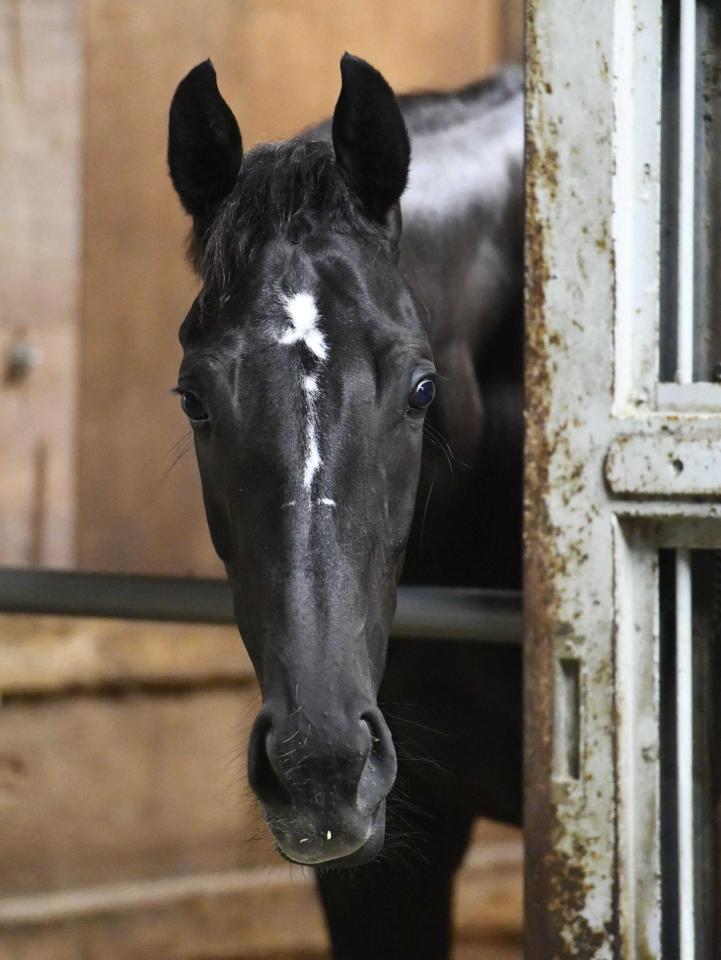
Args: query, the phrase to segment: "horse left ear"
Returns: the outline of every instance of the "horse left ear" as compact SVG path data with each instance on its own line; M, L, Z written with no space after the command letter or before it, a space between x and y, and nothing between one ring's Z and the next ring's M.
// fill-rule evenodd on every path
M368 214L380 223L386 223L397 210L397 204L406 186L410 159L410 144L404 121L397 101L392 89L380 73L364 60L346 53L341 60L342 87L333 117L332 136L337 163Z

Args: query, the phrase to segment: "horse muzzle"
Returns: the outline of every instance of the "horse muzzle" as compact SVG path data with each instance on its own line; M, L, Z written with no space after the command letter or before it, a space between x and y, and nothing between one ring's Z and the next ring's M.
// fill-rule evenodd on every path
M386 801L382 800L370 818L355 811L344 811L340 816L335 812L336 833L321 826L317 817L309 817L301 811L287 823L269 823L279 852L287 860L302 865L327 868L357 866L372 859L382 850L385 834L385 813Z
M300 708L280 711L266 703L255 722L249 746L249 782L259 800L281 854L293 862L310 865L350 865L371 859L382 848L385 830L385 800L393 785L396 773L396 757L390 732L377 707L332 717L327 714L316 723Z

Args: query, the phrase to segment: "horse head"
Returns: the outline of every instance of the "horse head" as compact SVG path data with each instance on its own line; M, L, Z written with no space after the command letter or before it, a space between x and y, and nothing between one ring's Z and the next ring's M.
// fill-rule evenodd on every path
M219 92L210 60L196 66L178 86L170 110L168 160L173 183L193 223L190 251L203 286L180 329L183 356L177 388L193 431L209 531L233 588L236 619L259 680L263 703L251 733L248 776L282 854L297 863L345 865L369 860L384 844L385 802L397 772L392 738L377 702L399 577L414 510L421 458L423 418L436 390L427 316L397 268L401 227L400 198L407 180L410 156L408 135L395 96L383 77L366 62L346 54L341 61L342 85L328 141L307 136L254 148L244 155L238 123Z

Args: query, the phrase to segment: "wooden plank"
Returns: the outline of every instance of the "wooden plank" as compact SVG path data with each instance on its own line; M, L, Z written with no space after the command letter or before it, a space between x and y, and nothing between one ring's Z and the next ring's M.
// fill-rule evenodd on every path
M288 870L278 866L258 873L250 871L164 880L85 891L76 891L58 896L27 898L24 902L0 900L0 960L162 960L214 960L218 958L267 958L274 954L292 958L302 952L316 957L326 953L326 936L311 876L291 876Z
M221 572L208 540L192 454L182 459L161 484L173 444L187 432L175 397L168 396L178 365L177 329L196 287L181 256L187 225L167 180L164 157L168 105L175 85L191 66L209 55L215 61L224 93L237 112L246 143L288 135L331 112L339 89L338 59L346 48L372 59L399 89L457 84L480 75L503 57L503 27L500 0L449 0L441 5L379 0L306 0L301 4L288 0L207 0L156 0L151 4L119 4L113 0L90 0L84 5L87 42L87 137L84 296L79 474L79 560L83 567L100 570L209 574Z
M223 681L255 682L252 666L235 627L25 615L0 615L0 693L48 693L66 690L88 690L134 684L199 685Z
M0 288L3 294L0 315L0 448L4 457L0 485L0 564L69 566L73 563L75 507L74 462L77 374L77 337L80 248L80 188L83 89L80 23L77 0L0 0L0 127L3 139L0 154L0 195L3 201L0 222Z
M276 861L276 855L245 777L245 747L248 730L260 703L255 688L220 688L169 693L127 692L103 699L83 694L49 699L7 698L0 712L0 893L13 895L146 878L160 878L188 872L217 871Z
M504 59L509 62L523 63L524 51L524 0L501 0L502 18L503 16Z
M104 957L108 938L122 928L127 958L151 956L156 941L145 944L147 926L172 945L189 941L181 907L167 905L176 893L195 888L200 871L224 870L223 877L244 878L226 909L234 915L256 914L254 890L277 872L277 859L246 784L244 743L259 702L247 657L234 628L181 626L67 618L7 616L0 618L0 672L8 693L0 717L0 845L3 851L0 886L0 958ZM459 956L520 957L521 846L517 831L480 821L458 883L455 911ZM265 890L274 912L270 930L295 925L295 894ZM282 936L259 944L257 956L296 960ZM292 941L304 957L324 955L312 936ZM237 930L233 925L218 956L230 957ZM139 909L142 918L116 919L122 905ZM113 696L92 696L80 691L112 686ZM198 682L221 684L213 689L197 689ZM76 890L81 884L101 884L82 893ZM256 957L255 946L237 956ZM132 689L149 683L162 685L154 689ZM140 910L137 894L150 898Z
M493 939L489 937L479 941L475 941L468 943L457 943L452 955L453 960L522 960L523 953L518 936L509 941Z
M245 742L260 701L254 686L241 688L191 689L181 692L131 692L100 698L84 694L47 699L15 697L4 700L0 730L0 848L3 852L0 893L38 892L141 878L171 876L180 872L230 869L249 864L278 862L247 783L245 772ZM486 833L475 837L483 846L485 861L468 862L496 874L518 867L518 841L498 840Z
M0 729L0 845L3 851L0 886L0 958L149 958L161 943L163 960L236 956L233 945L244 945L237 957L274 956L291 949L322 956L317 925L302 926L316 909L306 893L274 888L272 878L294 876L299 872L280 866L245 783L244 741L259 702L252 687L237 690L225 688L103 696L9 697L3 705ZM520 941L521 847L517 831L480 822L458 883L455 911L460 957L470 949L497 950L497 958L521 956L513 952ZM219 939L206 942L208 925Z
M522 957L521 947L523 887L522 869L523 859L522 837L519 830L485 820L478 820L474 831L472 844L469 848L457 879L454 904L454 925L459 942L491 942L516 951L515 956Z
M189 876L53 894L0 900L0 960L118 960L210 960L214 958L285 958L328 956L326 940L311 874L275 866L262 871L230 871L222 874ZM457 899L466 901L455 916L456 959L520 960L520 846L516 832L506 837L486 840L483 852L474 846L459 877Z

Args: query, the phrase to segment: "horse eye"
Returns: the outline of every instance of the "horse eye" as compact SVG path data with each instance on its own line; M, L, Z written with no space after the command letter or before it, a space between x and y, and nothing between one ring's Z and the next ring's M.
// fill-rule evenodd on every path
M419 410L425 410L434 400L436 391L436 387L434 379L430 377L425 377L416 384L411 392L409 399L409 404L412 409Z
M189 419L194 422L204 421L208 419L208 413L197 395L189 391L183 391L181 394L181 405L184 412Z

